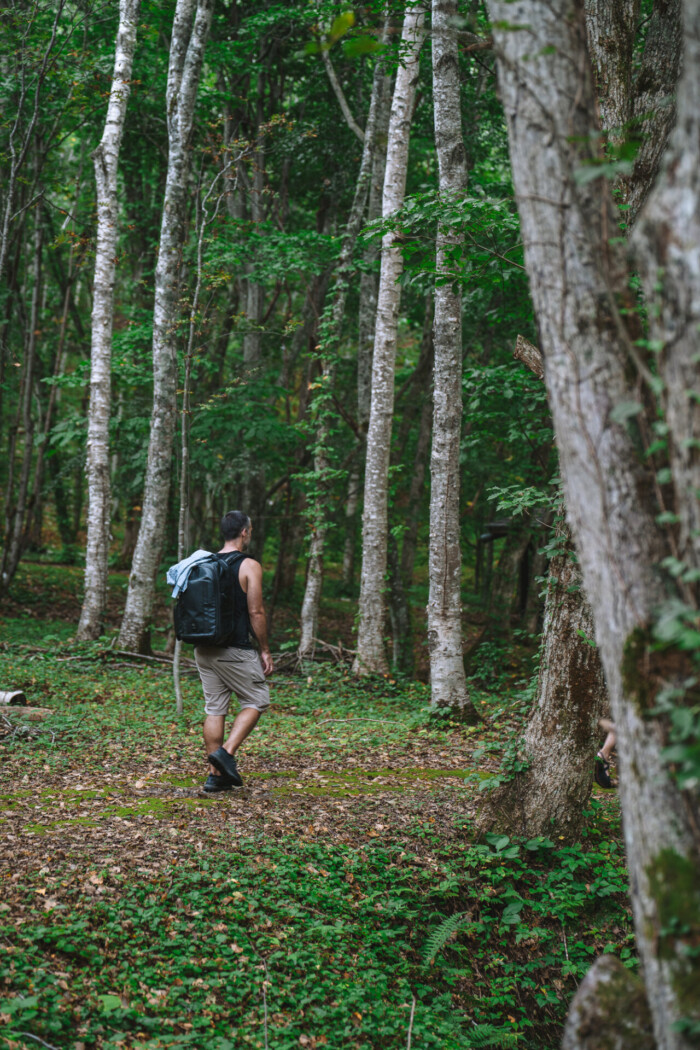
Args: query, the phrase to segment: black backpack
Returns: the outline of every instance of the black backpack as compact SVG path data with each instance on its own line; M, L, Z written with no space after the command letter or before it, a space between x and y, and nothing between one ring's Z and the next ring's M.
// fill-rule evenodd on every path
M230 552L239 554L239 558L214 554L194 565L190 571L186 588L178 595L174 612L174 626L177 639L193 645L221 645L234 628L234 566L245 556L240 552Z

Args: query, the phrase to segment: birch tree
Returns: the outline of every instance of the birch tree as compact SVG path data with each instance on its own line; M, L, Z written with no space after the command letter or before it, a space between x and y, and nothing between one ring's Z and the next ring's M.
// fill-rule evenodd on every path
M173 23L166 95L169 153L158 256L155 277L153 348L154 396L140 529L132 564L126 603L119 639L120 648L138 650L145 647L155 588L155 578L162 549L171 479L173 442L177 408L177 339L179 273L189 198L187 190L191 161L190 144L194 119L194 112L206 44L215 0L178 0Z
M357 375L357 423L362 436L366 438L370 411L372 356L373 351L378 288L378 276L374 268L379 257L378 249L372 241L365 250L359 285ZM381 78L372 165L366 217L369 224L381 216L383 186L386 163L387 136L391 102L391 76L385 73ZM359 454L353 461L348 480L348 492L345 513L345 525L346 531L343 558L343 582L347 587L353 583L356 539L356 522L362 491L361 458Z
M592 609L618 736L620 786L633 913L656 1042L660 1050L690 1050L700 1018L700 960L692 946L700 928L698 781L679 781L662 753L672 722L660 710L659 701L672 696L681 708L693 706L684 686L692 675L693 663L683 648L683 617L697 617L698 604L691 579L662 572L679 545L658 478L655 485L649 458L639 458L640 432L625 413L636 398L638 378L659 389L638 347L627 287L628 275L623 255L614 240L615 216L607 182L596 174L596 105L582 0L530 0L514 3L492 2L489 6L495 32L501 90L507 118L513 176L558 448L567 509ZM678 337L685 304L694 302L697 273L685 264L664 287L668 315L674 318L674 339L663 345L658 367L667 389L667 424L672 444L692 440L693 413L674 414L671 389L693 375L688 341ZM685 64L678 92L679 119L670 152L669 175L679 168L679 149L697 150L697 48L700 37L700 9L689 0L684 5ZM693 558L693 539L686 524L693 516L683 463L671 451L669 471L677 500L681 552ZM639 221L643 231L647 214L655 235L649 254L660 268L677 245L666 239L654 207L662 207L665 178ZM698 202L692 175L687 180L685 223L689 225ZM692 247L686 242L685 263L693 260Z
M355 673L387 673L388 667L384 643L385 605L384 589L387 560L388 511L388 473L392 425L397 328L400 297L399 280L403 266L402 252L393 232L383 236L373 356L370 417L368 426L363 519L362 563L357 651L354 667ZM387 141L387 157L383 190L382 215L386 219L402 206L405 192L411 119L419 71L419 56L424 37L425 7L418 3L407 10L402 30L403 60L396 74Z
M460 287L451 278L454 256L463 242L461 234L442 224L438 228L436 251L436 280L434 296L434 368L429 561L428 639L430 655L431 707L449 711L456 720L475 722L479 719L467 691L462 645L461 606L460 481L460 453L462 406L462 307ZM442 199L454 198L467 192L467 161L462 134L459 65L456 30L457 0L432 0L432 49L435 140L439 171L439 190Z
M92 317L90 399L89 405L86 473L88 488L87 540L86 547L85 592L77 634L79 640L95 639L101 634L103 613L106 603L109 547L110 543L110 465L109 428L111 401L111 353L119 204L117 192L117 173L120 149L129 96L140 0L120 0L119 17L112 83L102 139L93 154L97 199L97 229Z

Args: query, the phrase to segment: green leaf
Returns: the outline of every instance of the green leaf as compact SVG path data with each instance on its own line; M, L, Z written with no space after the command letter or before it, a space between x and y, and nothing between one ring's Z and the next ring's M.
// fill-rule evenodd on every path
M372 36L365 35L360 37L356 37L343 41L342 47L345 55L350 58L359 57L368 54L375 53L382 50L382 44Z
M111 994L103 994L98 996L98 999L101 1005L102 1012L108 1013L121 1008L121 1001L118 996Z
M626 421L640 413L643 409L643 405L635 401L623 401L614 407L610 413L610 419L614 422L624 426Z
M353 11L347 11L335 18L332 24L329 34L330 41L334 42L344 36L355 23L355 16Z

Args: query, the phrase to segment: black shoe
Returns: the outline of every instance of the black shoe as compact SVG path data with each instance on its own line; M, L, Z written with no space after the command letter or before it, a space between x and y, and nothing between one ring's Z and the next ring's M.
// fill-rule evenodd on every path
M215 776L212 772L208 777L203 787L203 791L210 793L228 791L232 789L234 785L230 778L224 775Z
M609 764L600 753L596 756L594 772L594 778L597 784L602 788L606 790L612 789L613 785L609 775Z
M234 757L227 752L223 747L219 747L217 750L208 756L208 761L217 769L231 781L233 785L240 787L243 783L242 779L238 771L236 762Z

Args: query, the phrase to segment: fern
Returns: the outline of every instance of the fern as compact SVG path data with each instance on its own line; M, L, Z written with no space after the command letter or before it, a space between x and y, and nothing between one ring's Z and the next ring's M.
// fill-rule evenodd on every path
M485 1048L501 1048L505 1050L516 1046L519 1038L518 1033L486 1023L487 1024L477 1024L468 1034L470 1045L475 1050L485 1050Z
M435 957L444 947L454 934L469 924L471 917L469 912L455 914L442 922L429 936L425 946L423 957L424 965L429 965Z

